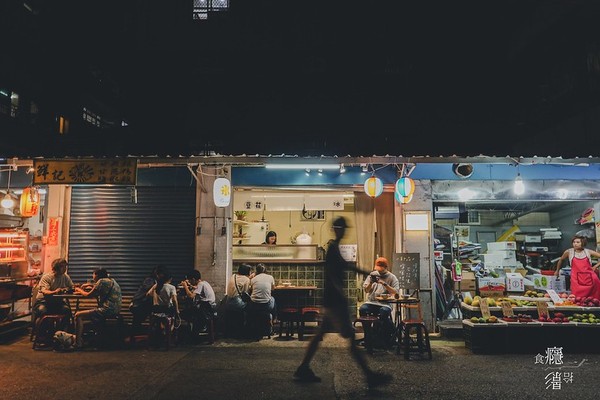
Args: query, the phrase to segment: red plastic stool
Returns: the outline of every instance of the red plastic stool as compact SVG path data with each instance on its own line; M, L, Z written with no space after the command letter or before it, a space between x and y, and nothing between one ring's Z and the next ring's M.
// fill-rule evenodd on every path
M319 324L320 310L318 307L303 307L300 312L300 322L299 326L298 331L299 340L303 340L305 329L305 322L317 322L317 326Z
M294 324L299 324L300 318L300 310L295 307L286 307L278 311L279 326L279 330L278 337L281 338L283 333L284 325L286 326L286 338L291 339L293 335L294 331Z
M66 325L66 321L69 317L68 315L60 314L47 314L36 319L33 329L33 343L32 347L34 350L42 348L52 347L53 337L55 332Z

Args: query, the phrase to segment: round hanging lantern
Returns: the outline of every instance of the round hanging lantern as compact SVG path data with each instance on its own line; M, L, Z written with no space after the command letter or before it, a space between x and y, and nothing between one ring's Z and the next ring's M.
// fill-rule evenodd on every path
M406 177L403 177L398 179L395 186L395 190L398 195L403 197L407 197L412 196L415 190L415 185L414 181L410 178Z
M367 179L364 184L364 189L365 193L371 197L375 198L382 194L383 190L383 185L382 180L378 178L373 176L373 177Z
M21 217L31 217L37 215L39 210L40 200L40 196L37 188L32 187L28 187L23 190L20 201L20 211Z
M397 202L401 204L406 204L410 202L412 200L413 196L412 194L408 196L402 196L396 191L394 195Z
M214 202L217 207L225 207L229 206L231 197L231 188L230 181L226 178L218 178L214 180L213 189L213 196Z

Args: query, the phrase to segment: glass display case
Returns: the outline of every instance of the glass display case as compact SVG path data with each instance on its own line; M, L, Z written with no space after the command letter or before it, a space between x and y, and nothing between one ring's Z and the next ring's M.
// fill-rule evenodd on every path
M234 261L265 262L286 260L287 261L318 261L318 245L249 245L239 244L233 246L233 250L232 257Z

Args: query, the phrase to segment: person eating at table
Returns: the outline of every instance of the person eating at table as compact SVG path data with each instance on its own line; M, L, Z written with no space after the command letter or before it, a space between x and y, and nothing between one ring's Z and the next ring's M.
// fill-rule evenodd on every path
M367 300L359 307L359 315L364 316L369 314L378 316L383 325L384 331L388 340L393 340L394 326L391 316L392 310L392 305L379 300L383 295L392 297L399 293L399 282L396 276L388 271L388 260L384 257L380 257L376 259L374 269L366 278L363 284L363 288L367 294Z
M108 317L117 315L120 313L122 302L121 288L115 279L109 277L108 271L104 268L97 268L93 270L93 278L94 284L88 292L83 285L82 288L75 288L75 293L84 297L97 296L98 307L93 309L79 311L75 314L76 328L76 348L83 348L83 334L84 320L90 320L95 323L102 321Z
M71 316L71 309L67 301L61 298L53 298L52 295L59 294L63 294L73 290L74 285L70 277L67 273L68 264L65 258L56 258L51 265L51 272L45 273L39 281L37 294L33 308L33 312L36 318L49 314L58 314Z

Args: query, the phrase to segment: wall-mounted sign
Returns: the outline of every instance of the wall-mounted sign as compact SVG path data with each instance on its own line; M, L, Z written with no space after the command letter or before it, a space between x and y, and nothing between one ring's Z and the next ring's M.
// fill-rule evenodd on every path
M231 194L231 186L230 181L226 178L218 178L214 181L213 188L213 196L214 202L217 207L225 207L229 206L230 202Z
M82 160L34 160L34 185L51 184L101 184L124 185L135 185L137 178L137 159L127 158L122 159Z
M60 222L58 218L51 218L53 217L49 218L48 227L48 235L47 244L51 246L53 246L58 245L58 241L60 225Z

